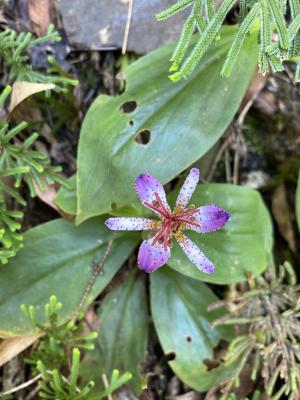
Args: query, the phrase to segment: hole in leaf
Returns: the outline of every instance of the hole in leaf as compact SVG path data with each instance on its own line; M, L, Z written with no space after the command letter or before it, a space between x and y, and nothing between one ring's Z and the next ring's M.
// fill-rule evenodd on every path
M120 111L124 112L125 113L129 113L133 112L136 108L137 106L137 102L135 101L128 101L124 103L120 106Z
M112 202L111 205L111 210L116 210L117 208L117 204L114 202Z
M164 358L166 361L172 361L176 358L176 354L175 352L171 352L167 354L166 354Z
M132 126L134 125L134 121L133 120L129 120L129 125Z
M217 361L212 359L205 359L204 358L203 363L207 368L207 371L209 371L216 368L220 365L220 362Z
M135 139L136 142L143 145L147 145L149 142L151 138L151 131L147 129L146 129L137 133L134 139Z
M187 342L190 342L188 343L192 342L192 337L191 336L187 336L186 338Z

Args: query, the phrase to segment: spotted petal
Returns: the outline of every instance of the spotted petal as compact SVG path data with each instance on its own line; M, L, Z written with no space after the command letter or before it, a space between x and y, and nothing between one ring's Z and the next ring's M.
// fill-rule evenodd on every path
M150 239L143 241L139 249L138 258L138 265L140 269L144 270L149 273L154 271L164 265L168 260L170 256L170 248L164 249L164 245L157 242L153 245L153 239Z
M185 209L190 200L199 180L200 174L199 169L195 168L192 168L189 174L186 178L184 183L178 195L175 206L175 212L178 211Z
M193 242L186 236L181 233L177 233L175 236L179 245L193 264L195 264L198 269L203 272L210 274L214 273L214 266L211 262L200 250L197 245Z
M112 230L132 231L151 230L156 230L160 223L160 221L157 221L145 218L137 218L121 217L119 218L109 218L109 219L105 221L106 226Z
M206 233L215 231L222 228L228 221L230 216L228 212L221 208L217 206L213 205L204 206L197 208L198 212L193 215L194 222L197 226L190 224L186 224L185 229L190 229L195 231L199 233Z
M162 203L166 210L170 211L170 209L166 199L166 195L163 187L161 183L154 177L147 173L143 173L136 178L135 185L136 190L139 197L142 203L147 207L146 202L151 204L156 203L157 199L155 193L158 195ZM161 214L158 211L157 214Z

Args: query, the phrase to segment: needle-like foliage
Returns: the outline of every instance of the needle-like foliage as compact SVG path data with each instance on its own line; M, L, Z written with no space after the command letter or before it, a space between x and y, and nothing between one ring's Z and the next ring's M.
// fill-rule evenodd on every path
M59 92L64 92L70 84L73 85L78 82L65 76L60 76L57 74L44 74L33 69L29 58L29 52L32 47L51 41L57 42L61 39L53 24L50 24L46 35L37 38L33 38L30 32L24 32L18 33L11 29L7 29L0 33L0 56L3 61L4 68L7 72L7 83L11 83L15 81L26 81L40 83L52 83L56 84L55 90ZM48 59L50 66L54 61L50 56Z
M23 246L22 242L23 238L19 231L21 227L20 221L23 217L23 212L19 207L26 206L26 202L21 193L23 183L27 186L32 197L37 194L37 189L44 190L47 184L57 183L66 185L66 181L58 174L62 169L58 166L52 166L48 155L34 149L35 143L39 136L36 132L28 133L28 125L25 121L15 126L8 122L5 110L5 103L11 91L10 83L17 81L25 81L39 83L55 83L55 91L65 93L70 87L78 82L63 74L54 58L49 58L50 67L47 74L35 71L30 64L29 54L31 47L50 41L60 41L60 36L51 24L46 35L38 38L33 38L31 33L22 32L18 34L14 30L7 29L0 33L0 58L3 64L3 79L7 84L0 96L0 222L0 263L6 264L11 257L15 256L18 250Z
M295 80L300 81L300 68L299 64L300 54L300 39L299 35L300 19L300 9L299 0L282 1L278 0L239 0L239 14L240 26L226 58L221 74L226 77L231 74L238 59L239 53L248 34L252 31L257 33L259 42L259 52L258 63L262 74L268 73L270 68L274 72L284 70L283 61L288 60L297 61L297 66ZM196 0L192 1L182 0L157 15L157 20L164 20L190 6L191 11L184 25L177 45L171 58L170 79L174 81L188 77L196 67L207 50L218 37L219 30L228 14L236 3L235 0L223 0L217 11L213 0ZM199 32L199 40L192 48L191 39L195 31Z
M9 258L13 257L22 246L22 235L18 232L21 227L20 221L23 216L23 212L9 206L14 202L20 206L25 206L26 202L20 193L23 182L28 186L31 196L35 197L37 188L44 190L47 184L53 184L55 181L66 186L66 181L57 173L61 171L61 166L51 166L49 157L45 153L34 150L33 146L39 135L35 132L31 134L25 139L21 138L21 134L29 126L25 121L12 128L9 125L5 120L0 120L0 262L6 264ZM0 97L0 109L3 109L4 103L10 92L10 88L8 85Z
M279 268L278 272L272 269L264 276L259 276L253 283L251 288L240 295L222 303L227 305L230 314L215 322L215 325L221 324L238 326L239 335L234 338L230 344L228 351L224 358L225 363L237 362L238 366L235 372L226 385L222 400L229 399L228 395L232 388L240 385L240 375L246 364L250 364L252 369L251 379L255 382L260 375L263 380L266 393L271 400L278 400L284 398L291 400L299 400L300 392L300 351L299 346L300 332L299 328L300 310L299 295L300 287L297 283L295 272L290 263L286 262Z
M104 391L96 393L91 392L96 384L92 381L82 384L80 377L80 367L81 351L94 349L93 340L97 337L97 333L93 332L82 334L83 328L82 324L70 321L60 325L59 322L59 315L62 305L55 296L51 296L50 301L45 307L46 324L43 325L37 322L35 307L31 306L22 305L21 309L34 327L43 334L38 345L31 353L29 357L25 358L25 362L31 365L33 374L40 374L40 378L38 382L39 389L39 396L41 399L66 400L99 400L109 395L132 378L129 372L120 375L118 370L113 371L110 382Z

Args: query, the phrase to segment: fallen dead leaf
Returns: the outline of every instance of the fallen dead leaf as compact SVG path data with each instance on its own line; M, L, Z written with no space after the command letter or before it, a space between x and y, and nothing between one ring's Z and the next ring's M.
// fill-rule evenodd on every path
M258 68L256 68L256 70L250 82L246 93L242 101L241 106L240 108L243 109L251 101L251 105L255 99L262 90L264 87L267 81L267 76L264 76L258 72Z
M30 346L44 334L40 333L37 333L37 334L26 336L21 336L10 338L4 339L0 344L0 367L9 361Z
M292 217L287 197L285 186L286 185L282 184L276 188L272 197L272 212L277 223L278 227L280 233L283 237L288 243L290 249L295 253L297 252L297 248L296 244L295 233L293 228Z
M51 4L50 0L28 0L28 14L33 26L34 30L38 36L42 36L47 33L48 27L51 22Z
M9 110L10 113L23 101L27 98L36 93L56 88L54 87L56 86L52 83L44 83L46 84L39 83L35 83L20 81L18 81L13 84Z
M45 181L46 188L45 186L45 190L41 190L39 186L38 185L34 183L35 189L38 197L45 203L55 210L60 213L60 212L59 208L56 205L54 201L56 196L57 196L57 192L54 184L50 185L46 182Z

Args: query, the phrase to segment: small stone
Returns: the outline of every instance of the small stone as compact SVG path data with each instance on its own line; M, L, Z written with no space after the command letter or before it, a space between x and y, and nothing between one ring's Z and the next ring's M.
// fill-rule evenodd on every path
M122 47L128 11L128 0L58 0L57 5L58 10L61 14L63 21L63 25L70 43L80 49L101 50L117 49ZM167 42L178 40L183 25L190 10L189 8L166 20L162 21L157 21L155 15L159 12L164 10L175 3L173 0L133 0L133 7L127 46L127 51L143 54L147 53Z

